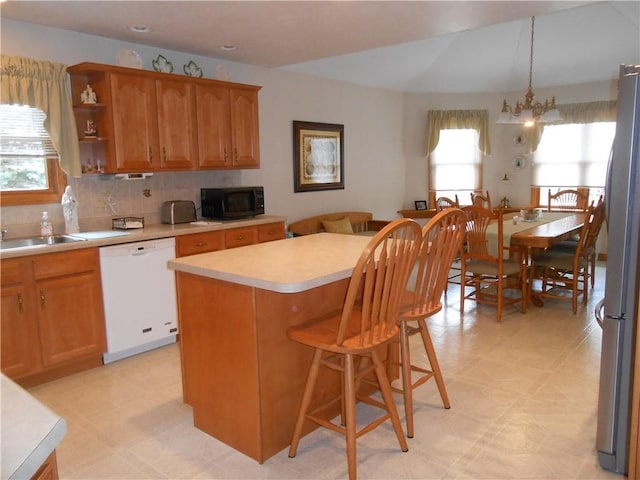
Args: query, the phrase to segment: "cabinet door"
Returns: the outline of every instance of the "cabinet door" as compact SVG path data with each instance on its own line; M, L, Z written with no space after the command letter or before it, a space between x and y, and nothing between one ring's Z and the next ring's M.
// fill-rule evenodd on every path
M225 244L226 248L233 248L258 243L258 229L255 227L246 227L242 228L238 228L230 229L225 231Z
M38 363L36 358L38 341L37 336L32 327L35 321L32 310L29 306L25 289L20 284L10 286L3 286L1 290L0 322L1 336L1 367L3 373L14 379L29 373L36 369Z
M222 168L231 166L232 149L231 144L231 134L229 124L230 113L229 92L228 87L196 85L198 150L198 165L203 168L212 167Z
M197 153L195 104L194 85L183 81L156 81L156 89L158 124L158 134L160 153L160 164L162 168L179 169L179 168L190 169L195 166Z
M93 354L99 354L105 351L104 322L99 274L97 270L75 275L40 280L36 283L38 311L38 320L43 361L45 367L51 367L74 359Z
M199 233L181 236L176 237L176 256L180 257L225 249L225 239L224 232L220 231L215 231L213 232L209 232Z
M1 284L0 327L1 368L3 373L14 379L37 370L40 364L37 346L38 342L33 306L33 297L28 295L29 262L21 259L2 260L2 267L0 273Z
M116 171L143 171L160 166L160 153L158 143L158 129L154 80L143 76L115 73L111 75L111 95L113 111L114 136L116 163Z
M258 241L259 243L283 239L285 238L284 222L271 223L273 224L260 225L257 227L258 233Z
M231 127L233 155L233 166L245 168L253 167L257 168L260 164L259 145L258 96L256 91L250 90L231 88L230 93L231 111L230 109L231 121Z

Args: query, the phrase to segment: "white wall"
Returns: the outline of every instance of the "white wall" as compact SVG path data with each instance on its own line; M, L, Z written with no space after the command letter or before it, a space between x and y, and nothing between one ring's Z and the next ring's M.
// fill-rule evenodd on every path
M229 70L232 81L263 86L259 94L261 169L235 172L156 173L150 183L130 182L125 186L92 177L70 180L80 204L80 229L96 228L112 216L104 204L105 195L112 194L117 197L118 215L144 214L145 219L157 222L160 205L163 200L175 199L174 194L198 200L199 185L264 185L267 213L286 216L290 221L325 212L345 210L362 210L374 212L374 218L396 218L402 203L405 176L402 143L403 94L310 77L294 73L245 65L141 45L128 43L1 18L1 46L3 54L17 55L63 63L70 65L87 61L114 65L117 52L122 48L134 49L141 55L145 69L150 70L152 60L161 54L173 63L175 72L181 72L183 65L193 60L202 68L206 78L215 78L215 66L222 64ZM343 124L345 131L345 190L293 193L293 151L292 120ZM35 234L41 211L48 208L59 231L63 224L61 208L58 204L32 207L2 207L2 226L9 229L9 236ZM151 197L143 197L142 192L146 187L157 193Z

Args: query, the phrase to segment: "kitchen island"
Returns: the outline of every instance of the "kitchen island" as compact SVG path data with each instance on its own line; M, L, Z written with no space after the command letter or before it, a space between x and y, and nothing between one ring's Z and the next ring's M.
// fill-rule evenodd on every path
M362 251L371 238L364 236L322 233L181 258L169 261L169 268L176 270L184 400L193 407L195 426L261 463L289 445L313 350L288 339L286 332L288 327L301 324L310 319L342 308L351 273ZM335 372L321 372L315 401L321 403L339 390L339 378ZM309 422L305 427L307 433L318 426ZM332 416L337 412L327 412L327 416Z

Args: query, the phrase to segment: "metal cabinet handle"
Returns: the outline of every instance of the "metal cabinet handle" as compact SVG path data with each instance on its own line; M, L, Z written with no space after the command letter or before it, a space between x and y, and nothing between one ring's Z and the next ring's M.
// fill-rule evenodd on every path
M24 305L22 294L18 293L17 295L18 311L21 313L23 313Z
M234 160L237 164L238 160L238 153L237 148L238 147L234 148L234 156L235 158Z
M39 294L41 303L41 307L44 308L45 306L45 296L44 289L41 288L39 291Z
M198 247L203 247L209 244L206 242L199 242L194 245Z
M166 162L167 158L166 148L164 147L162 148L163 162Z
M152 147L149 147L149 162L152 162L153 160Z
M224 151L224 161L226 162L228 160L228 156L227 151L225 146Z

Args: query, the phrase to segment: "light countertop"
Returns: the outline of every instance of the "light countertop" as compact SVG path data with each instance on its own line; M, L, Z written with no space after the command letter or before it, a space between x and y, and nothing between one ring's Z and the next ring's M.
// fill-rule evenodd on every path
M3 374L1 374L1 416L2 420L1 441L1 464L0 479L27 479L31 478L62 440L67 431L67 425L65 420L53 412L34 397Z
M168 261L169 268L174 270L282 293L296 293L350 277L354 266L371 237L365 236L323 233L315 234L190 256Z
M149 225L139 229L130 229L123 231L126 235L95 239L30 248L0 250L0 259L10 258L95 247L158 239L205 232L252 226L285 221L287 217L268 215L260 215L254 218L224 221L206 224L192 224L188 223L172 225L164 224Z

